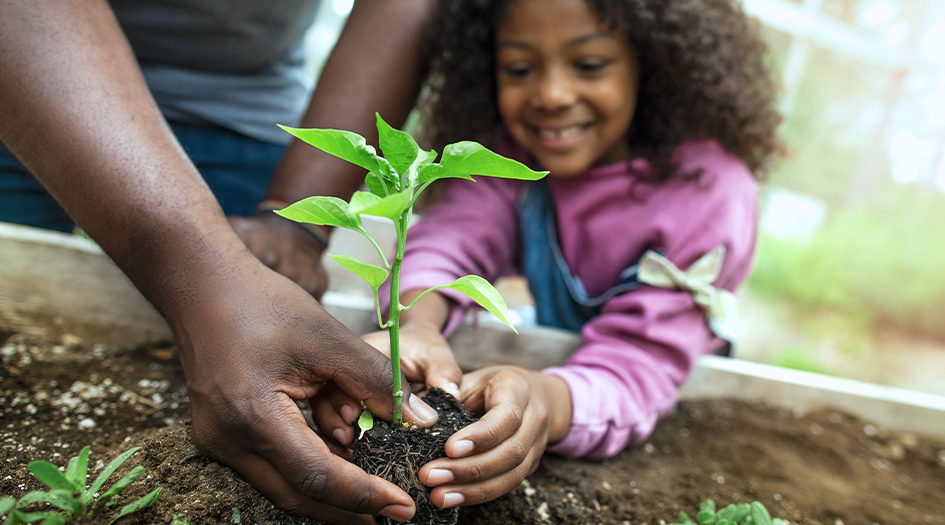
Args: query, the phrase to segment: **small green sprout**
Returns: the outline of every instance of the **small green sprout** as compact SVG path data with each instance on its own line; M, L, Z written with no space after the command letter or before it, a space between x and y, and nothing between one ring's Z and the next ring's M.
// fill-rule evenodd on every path
M400 314L409 309L427 293L446 288L465 294L514 330L509 318L509 312L501 296L487 280L475 275L463 276L450 284L437 286L426 290L409 305L400 304L400 271L413 206L419 194L437 180L447 178L472 179L472 175L537 181L549 172L535 172L520 163L497 154L474 142L458 142L445 147L439 163L435 163L437 152L422 150L408 133L391 128L378 114L376 118L380 147L387 158L379 156L363 137L353 132L328 129L297 129L280 126L295 137L319 149L364 168L368 172L365 181L368 191L355 192L349 203L335 197L321 196L309 197L275 212L283 217L299 222L350 229L366 237L378 252L384 267L374 266L345 255L331 255L334 260L366 281L374 291L380 328L389 330L393 379L394 405L392 424L402 424L402 396L399 337ZM363 229L361 215L384 217L393 221L397 239L394 261L389 264L377 242ZM380 308L379 289L389 277L391 282L388 321L384 323Z
M374 424L373 417L370 411L365 409L362 413L358 420L358 425L361 431L358 439L362 438L365 432L372 429Z
M759 502L731 504L717 511L713 499L708 499L701 504L695 521L684 512L679 513L679 522L671 525L788 525L787 521L771 517L767 509Z
M115 504L120 493L146 472L144 466L136 466L101 495L98 494L110 476L132 455L141 448L137 447L123 453L109 464L100 474L91 486L86 486L90 447L86 446L79 455L70 459L64 472L50 462L39 460L30 462L27 467L35 477L49 487L49 491L34 491L27 494L18 501L11 497L0 498L0 516L7 516L6 525L19 525L25 523L39 522L43 525L58 525L78 517L88 515L102 505L109 507ZM141 498L123 507L110 523L153 504L157 499L162 489L160 487ZM47 504L59 510L45 510L28 512L24 509L36 504Z

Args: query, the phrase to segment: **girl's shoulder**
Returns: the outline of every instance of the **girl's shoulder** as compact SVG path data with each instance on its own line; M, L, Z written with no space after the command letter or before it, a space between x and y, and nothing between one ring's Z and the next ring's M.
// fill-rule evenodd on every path
M705 190L711 189L732 191L755 192L757 188L756 180L752 172L740 158L724 149L718 142L712 139L693 139L685 142L676 148L673 155L685 182L693 182L697 186Z

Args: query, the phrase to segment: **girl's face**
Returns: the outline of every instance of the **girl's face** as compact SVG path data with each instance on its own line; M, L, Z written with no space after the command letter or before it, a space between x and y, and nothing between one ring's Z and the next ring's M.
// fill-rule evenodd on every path
M637 60L624 35L607 27L584 0L515 0L497 30L496 44L499 113L510 135L536 159L553 176L574 176L594 166L628 159L627 131L634 113L638 84Z

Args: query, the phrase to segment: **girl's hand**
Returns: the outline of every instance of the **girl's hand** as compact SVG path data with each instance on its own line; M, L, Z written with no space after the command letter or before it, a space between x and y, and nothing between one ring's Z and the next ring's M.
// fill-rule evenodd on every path
M400 355L402 370L408 380L414 382L422 382L430 386L438 387L459 398L459 385L462 380L462 372L456 362L452 349L437 328L426 323L414 322L400 326ZM386 330L363 335L362 339L390 358L390 345L389 334Z
M557 377L513 366L495 366L464 375L460 398L471 411L484 414L479 422L459 431L447 441L446 450L449 457L429 463L420 470L419 479L426 485L435 487L431 494L433 503L443 508L487 502L512 490L536 469L548 443L564 439L570 427L571 415L570 390L565 382Z

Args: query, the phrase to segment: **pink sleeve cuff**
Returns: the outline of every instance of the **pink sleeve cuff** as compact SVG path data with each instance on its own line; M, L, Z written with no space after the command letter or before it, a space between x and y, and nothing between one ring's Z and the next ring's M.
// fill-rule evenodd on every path
M547 451L567 457L603 458L615 455L624 449L628 444L642 442L653 432L657 419L656 414L629 403L616 393L627 388L618 379L602 371L589 368L564 366L546 369L542 372L562 378L569 386L572 399L572 421L570 430L564 439L547 447Z

